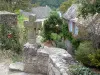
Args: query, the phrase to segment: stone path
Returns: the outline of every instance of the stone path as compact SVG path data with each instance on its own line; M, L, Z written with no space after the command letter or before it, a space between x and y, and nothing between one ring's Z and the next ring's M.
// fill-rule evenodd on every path
M0 63L0 75L7 75L8 73L8 65L5 63Z
M22 72L14 72L16 71L10 72L9 69L9 64L8 64L4 62L0 63L0 75L43 75L41 74L30 74Z

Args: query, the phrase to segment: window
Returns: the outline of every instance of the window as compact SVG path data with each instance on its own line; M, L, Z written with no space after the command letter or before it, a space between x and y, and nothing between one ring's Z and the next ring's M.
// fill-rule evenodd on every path
M78 35L78 28L75 24L75 35Z
M73 28L73 22L71 20L69 23L69 31L72 32Z

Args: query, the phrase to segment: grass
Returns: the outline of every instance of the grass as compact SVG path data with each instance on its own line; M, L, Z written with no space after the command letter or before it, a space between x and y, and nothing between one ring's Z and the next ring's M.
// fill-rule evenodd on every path
M0 50L0 62L6 62L4 61L8 62L6 61L11 62L18 62L22 61L22 55L21 54L17 54L10 50Z

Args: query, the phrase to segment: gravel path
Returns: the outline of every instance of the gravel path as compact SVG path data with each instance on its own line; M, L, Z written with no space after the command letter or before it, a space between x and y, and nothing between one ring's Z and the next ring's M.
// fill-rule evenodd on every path
M4 62L3 62L1 63L0 64L0 75L8 75L9 70L8 69L8 65L10 65Z
M0 65L0 75L43 75L41 74L30 74L22 72L10 72L9 69L9 63L5 62L1 62Z

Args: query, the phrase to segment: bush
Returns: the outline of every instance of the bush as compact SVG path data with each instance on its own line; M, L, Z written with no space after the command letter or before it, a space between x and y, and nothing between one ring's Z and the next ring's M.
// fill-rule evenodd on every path
M94 52L94 48L92 47L92 43L88 41L86 41L81 43L80 44L80 45L76 51L75 50L75 55L77 60L85 65L90 65L90 61L91 62L88 56L88 55L93 53Z
M90 69L81 65L73 65L69 67L71 68L70 69L71 75L100 75L99 73L94 72Z
M79 46L81 41L79 39L73 38L71 41L74 48L77 49Z
M97 51L91 54L88 55L90 56L88 56L91 62L91 65L96 67L100 67L100 48L99 50L95 50Z
M55 42L57 43L57 47L60 48L65 49L66 51L66 47L64 42Z
M61 32L62 20L57 12L55 11L56 12L52 12L48 18L48 19L44 21L43 32L43 38L45 38L47 40L52 40L52 38L51 34L53 33L60 34Z
M16 12L18 15L17 20L18 18L18 26L20 39L19 39L22 46L24 46L22 45L26 43L28 38L27 37L27 28L24 27L24 21L29 19L24 16L25 15L19 14L19 10L18 13Z
M4 49L9 50L9 49L17 53L19 53L21 50L21 46L19 40L19 33L18 35L19 32L17 27L13 27L6 25L0 25L0 41L1 45L0 46L2 49L3 50Z

